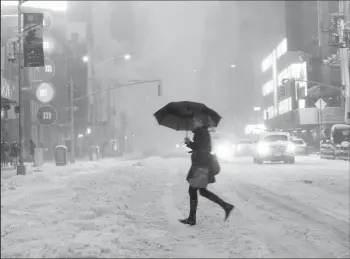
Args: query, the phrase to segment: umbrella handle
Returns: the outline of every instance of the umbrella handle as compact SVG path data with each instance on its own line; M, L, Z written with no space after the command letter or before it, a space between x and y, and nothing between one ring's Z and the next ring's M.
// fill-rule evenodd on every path
M186 138L188 138L188 120L186 120Z

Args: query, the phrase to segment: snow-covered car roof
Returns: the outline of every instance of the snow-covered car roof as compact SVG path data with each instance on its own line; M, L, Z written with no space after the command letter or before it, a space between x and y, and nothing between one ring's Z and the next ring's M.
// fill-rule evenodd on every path
M344 124L336 124L332 126L332 130L337 129L341 129L341 130L345 129L350 130L350 125Z

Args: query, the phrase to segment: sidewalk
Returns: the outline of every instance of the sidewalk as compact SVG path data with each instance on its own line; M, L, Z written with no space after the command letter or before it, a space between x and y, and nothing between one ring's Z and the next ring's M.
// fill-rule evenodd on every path
M101 163L105 163L103 162L109 160L113 159L121 161L134 160L144 159L145 157L138 153L128 153L123 156L114 158L108 157L94 161L90 161L86 158L80 158L76 159L76 163L72 164L73 165L68 164L67 166L56 166L55 161L45 161L45 162L42 167L32 167L32 163L25 163L26 169L26 174L33 174L36 170L45 171L49 169L50 168L55 168L55 169L59 168L63 170L72 169L72 167L78 167L83 163L94 163L92 164ZM1 179L8 179L12 177L17 175L17 170L13 168L1 168Z

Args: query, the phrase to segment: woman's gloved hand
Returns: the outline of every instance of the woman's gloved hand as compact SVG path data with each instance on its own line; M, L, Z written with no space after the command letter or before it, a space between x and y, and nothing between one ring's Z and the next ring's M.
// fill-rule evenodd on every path
M184 142L186 144L188 144L190 141L191 140L187 137L185 137Z

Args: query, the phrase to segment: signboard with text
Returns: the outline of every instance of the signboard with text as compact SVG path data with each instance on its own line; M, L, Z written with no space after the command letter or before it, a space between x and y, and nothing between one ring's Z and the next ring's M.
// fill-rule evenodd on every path
M37 117L41 125L49 126L55 123L57 119L57 110L53 107L49 105L44 105L46 106L41 106L37 112Z
M24 21L23 20L24 32L23 44L24 62L24 67L40 67L44 66L44 61L43 38L43 32L44 30L43 25L44 13L25 13L23 17Z

